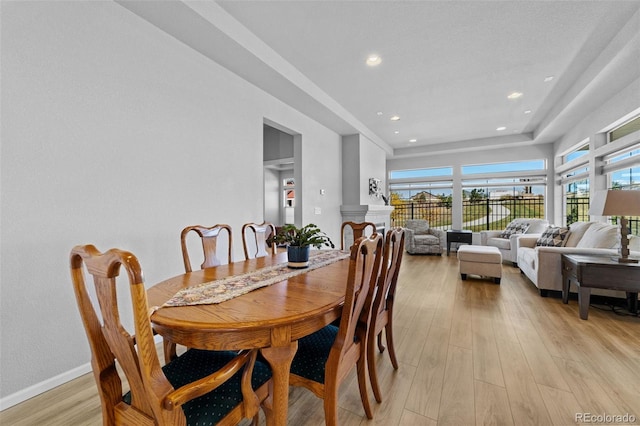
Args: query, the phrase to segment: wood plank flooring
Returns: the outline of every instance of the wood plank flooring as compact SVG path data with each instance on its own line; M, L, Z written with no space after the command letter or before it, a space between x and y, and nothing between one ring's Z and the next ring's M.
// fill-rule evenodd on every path
M579 320L576 300L564 306L559 298L541 298L532 284L515 267L504 264L502 284L471 278L462 282L458 273L456 256L404 256L397 295L395 322L396 351L400 362L399 371L393 370L386 352L376 358L384 401L378 405L370 394L375 418L369 422L364 415L354 374L340 387L340 425L558 425L577 424L576 413L636 416L634 422L620 424L640 424L640 318L617 315L611 311L590 308L588 321ZM89 374L0 413L0 425L101 425L100 407L92 376ZM291 388L289 425L324 425L322 402L305 389Z

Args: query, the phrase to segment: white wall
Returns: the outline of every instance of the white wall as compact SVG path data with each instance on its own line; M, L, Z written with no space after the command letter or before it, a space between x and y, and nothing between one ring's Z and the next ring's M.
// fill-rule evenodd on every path
M622 118L628 115L627 119L632 118L632 115L637 114L640 107L640 77L625 88L619 92L611 95L611 97L601 104L599 108L591 112L588 116L580 117L576 125L559 140L555 146L555 155L559 155L573 146L608 128Z
M360 202L362 205L371 204L384 204L384 201L369 195L369 178L373 178L380 179L380 184L386 196L386 185L387 177L385 172L386 168L386 157L384 151L365 136L360 136Z
M327 233L334 242L339 241L341 220L340 207L342 203L342 190L341 139L337 134L326 135L327 139L319 138L317 143L310 143L308 136L305 132L300 132L302 136L300 145L303 176L299 179L297 167L298 162L296 158L295 182L296 188L296 224L307 224L312 223L316 225L323 231ZM320 131L323 127L318 124L316 130ZM303 219L298 223L299 213ZM325 191L321 195L321 190Z
M337 241L339 234L341 194L340 137L190 49L113 2L2 2L2 54L1 283L0 402L5 406L70 377L89 362L89 350L74 299L68 266L68 253L75 244L94 243L101 251L115 246L135 252L143 266L148 285L183 272L178 233L189 224L229 223L238 236L242 223L263 220L262 136L265 118L301 133L305 207L304 220L312 219ZM242 258L242 244L236 239L235 258ZM322 207L322 215L314 215L314 206ZM319 188L327 189L324 196L319 196Z
M375 178L380 179L382 188L386 188L386 156L384 151L365 136L360 134L343 136L342 148L343 164L343 185L342 192L344 205L361 205L384 204L383 201L369 195L369 178Z
M282 209L283 211L282 202L282 186L280 180L280 172L276 170L264 168L264 219L266 222L270 222L276 225L282 225Z

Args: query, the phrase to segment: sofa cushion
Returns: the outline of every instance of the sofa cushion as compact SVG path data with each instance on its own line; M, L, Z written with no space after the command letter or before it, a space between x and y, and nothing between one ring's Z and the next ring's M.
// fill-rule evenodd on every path
M573 222L569 227L570 231L569 235L565 244L566 247L576 247L578 243L581 239L586 231L594 222Z
M603 223L595 222L586 231L583 236L577 244L576 247L581 248L615 248L619 247L618 225L610 225Z
M422 235L429 234L429 222L425 220L408 220L405 226L408 228L412 229L414 231L414 235Z
M542 234L538 239L535 246L544 246L559 247L563 247L566 242L567 238L569 234L569 229L564 227L555 227L549 226Z
M509 250L511 249L511 242L509 239L503 238L489 238L486 243L488 246L492 246L496 247L500 249Z
M521 234L526 232L529 227L529 222L522 222L514 220L508 224L504 231L501 232L499 236L501 238L506 238L508 239L511 235L516 234Z
M549 222L545 219L533 218L528 218L529 226L525 234L541 234L549 226Z
M416 246L421 245L438 245L440 244L440 240L436 236L429 234L425 235L415 235L414 238L414 242Z

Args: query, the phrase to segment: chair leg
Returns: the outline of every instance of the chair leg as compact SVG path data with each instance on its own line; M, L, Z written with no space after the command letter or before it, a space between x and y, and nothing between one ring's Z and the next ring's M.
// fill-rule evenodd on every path
M379 352L382 353L384 352L385 348L382 341L382 330L377 336L377 341Z
M369 402L367 388L366 384L367 380L367 373L366 354L362 354L360 359L357 363L357 369L358 381L360 392L361 400L363 404L364 409L368 419L372 419L373 417L372 410Z
M379 403L383 402L382 401L381 393L379 387L377 375L377 369L375 359L375 348L374 344L373 339L369 339L367 346L367 368L369 373L369 377L375 399ZM378 335L378 342L380 345L381 339L381 332Z
M385 332L388 350L389 355L393 366L396 371L399 368L394 346L393 337L393 329L391 319L391 315L390 313L388 322L385 327Z
M338 426L338 386L335 381L331 381L331 383L325 382L323 402L324 407L325 419L325 426Z

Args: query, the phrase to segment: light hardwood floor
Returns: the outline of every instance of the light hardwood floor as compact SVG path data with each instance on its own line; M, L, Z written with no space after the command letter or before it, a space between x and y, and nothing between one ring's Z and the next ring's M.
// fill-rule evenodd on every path
M576 413L636 416L634 423L610 422L606 424L640 424L640 319L591 308L588 321L579 320L576 300L564 306L559 298L541 298L532 284L511 265L503 265L502 285L479 279L460 280L456 258L454 253L449 257L405 255L400 275L395 316L396 349L400 362L400 369L394 372L386 353L379 355L376 361L384 399L380 405L370 396L374 410L374 420L367 420L362 409L354 373L340 389L340 425L380 424L385 425L561 425L576 424ZM92 376L86 375L69 383L0 413L0 425L101 425L100 408ZM304 389L291 388L289 425L324 425L322 402Z

